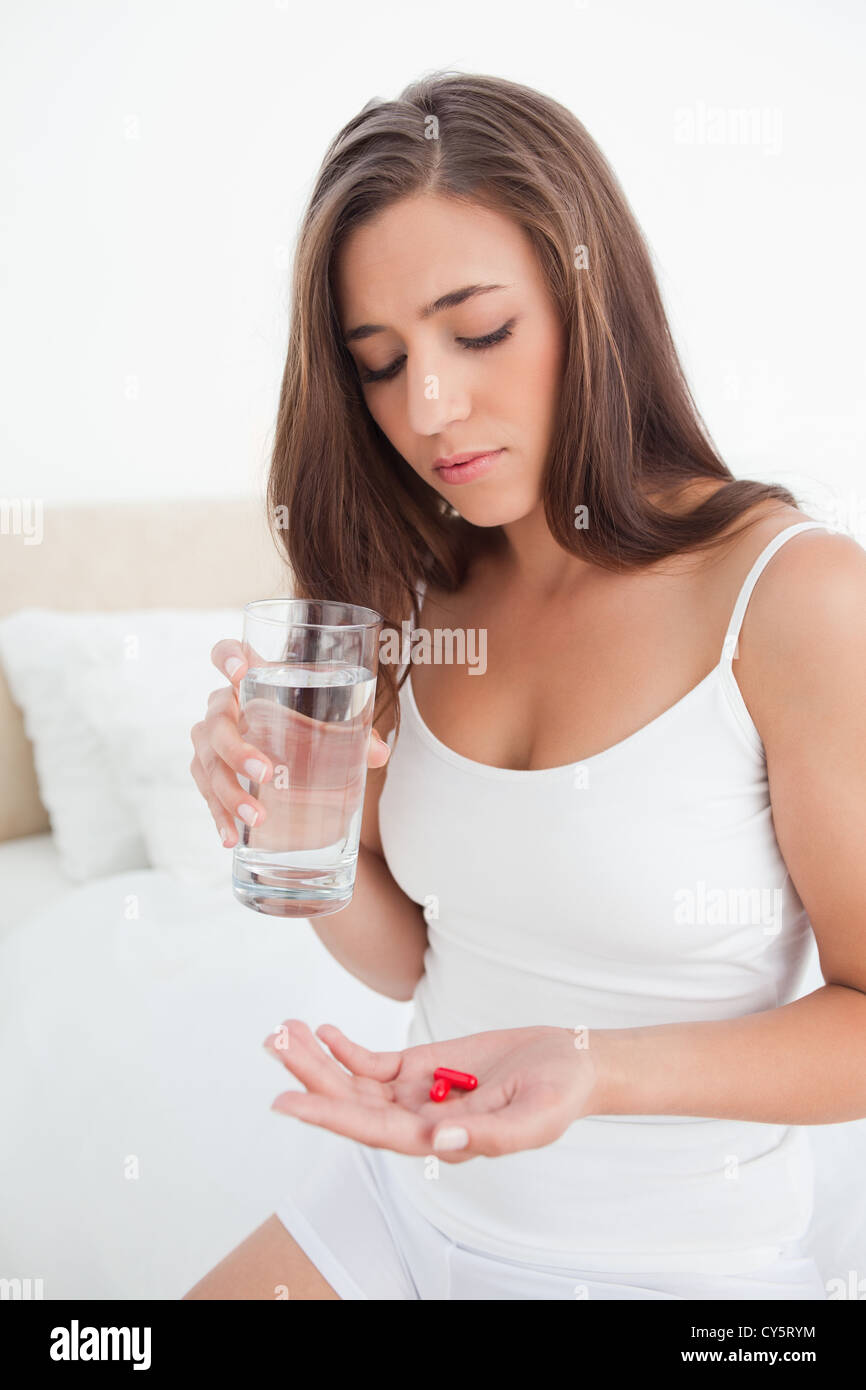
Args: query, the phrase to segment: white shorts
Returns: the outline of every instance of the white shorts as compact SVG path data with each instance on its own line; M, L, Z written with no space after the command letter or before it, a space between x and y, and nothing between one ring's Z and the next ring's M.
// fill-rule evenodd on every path
M279 1219L342 1300L530 1300L577 1299L632 1300L745 1299L826 1300L826 1291L817 1265L797 1243L787 1247L782 1258L764 1268L740 1275L669 1273L597 1273L516 1262L456 1242L433 1226L399 1191L383 1164L381 1151L316 1126L289 1119L300 1131L293 1191L275 1209Z

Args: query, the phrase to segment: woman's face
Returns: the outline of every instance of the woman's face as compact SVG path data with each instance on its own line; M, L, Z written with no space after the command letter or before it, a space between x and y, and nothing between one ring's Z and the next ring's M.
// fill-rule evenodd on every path
M402 200L353 233L341 249L336 266L336 291L342 332L359 371L366 406L379 427L410 466L471 523L491 528L527 516L539 504L543 471L551 442L561 377L564 337L557 310L549 295L529 238L511 219L482 207L467 207L436 195L426 194ZM491 469L473 480L450 483L434 466L440 457L501 450ZM422 309L452 292L493 285L502 287L471 294L422 315ZM493 344L477 348L472 341L494 335Z

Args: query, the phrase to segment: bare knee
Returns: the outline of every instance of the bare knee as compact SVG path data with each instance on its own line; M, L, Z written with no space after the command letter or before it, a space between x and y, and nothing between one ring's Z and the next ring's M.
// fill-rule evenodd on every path
M282 1299L305 1300L334 1300L340 1297L293 1238L276 1215L272 1215L230 1252L208 1273L183 1296L181 1300L277 1300Z

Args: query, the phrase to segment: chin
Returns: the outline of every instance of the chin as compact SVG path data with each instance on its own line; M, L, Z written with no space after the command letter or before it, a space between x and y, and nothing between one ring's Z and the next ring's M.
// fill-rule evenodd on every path
M525 500L520 503L491 495L486 497L465 498L465 504L462 498L447 498L448 502L465 520L473 525L484 528L502 527L519 521L532 514L541 502L540 496L533 500Z

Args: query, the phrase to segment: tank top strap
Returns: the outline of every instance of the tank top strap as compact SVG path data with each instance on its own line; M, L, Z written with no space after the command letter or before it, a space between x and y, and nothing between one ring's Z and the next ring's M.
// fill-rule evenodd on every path
M738 655L737 647L739 634L746 609L756 582L769 560L784 543L793 536L803 531L811 529L829 529L824 522L810 520L800 523L796 523L777 534L765 547L756 558L745 579L739 593L723 644L721 662L729 667L734 657Z

